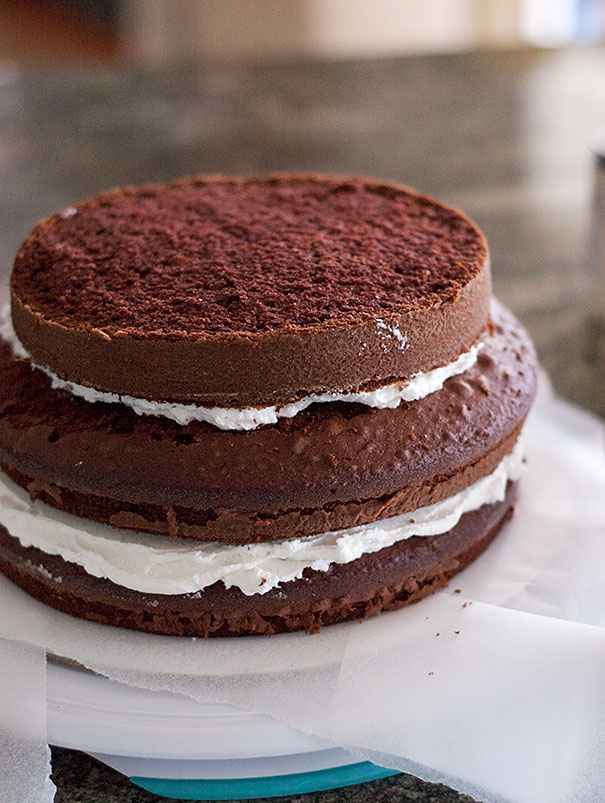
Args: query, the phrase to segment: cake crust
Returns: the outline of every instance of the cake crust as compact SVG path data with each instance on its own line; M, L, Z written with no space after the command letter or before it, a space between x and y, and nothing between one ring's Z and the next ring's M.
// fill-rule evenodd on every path
M283 405L314 393L369 390L451 362L477 342L487 327L490 284L487 246L481 233L463 214L402 186L365 179L316 176L274 176L255 179L195 178L110 192L41 221L19 250L11 280L12 314L16 332L35 362L76 383L132 397L224 407Z

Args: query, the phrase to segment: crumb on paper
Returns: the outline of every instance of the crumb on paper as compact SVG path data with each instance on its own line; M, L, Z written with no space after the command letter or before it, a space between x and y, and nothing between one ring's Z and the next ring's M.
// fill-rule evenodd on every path
M429 677L430 676L432 676L435 674L433 673L435 672L432 671L428 672Z
M459 588L455 589L454 588L454 593L458 594L461 593L462 590Z
M460 630L458 630L454 631L455 636L456 635L459 635L460 634Z

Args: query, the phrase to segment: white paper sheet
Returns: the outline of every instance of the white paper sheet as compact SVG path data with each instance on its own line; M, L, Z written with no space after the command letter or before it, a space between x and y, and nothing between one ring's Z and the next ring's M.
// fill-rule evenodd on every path
M44 648L19 642L0 639L0 803L52 803L54 796L55 788L49 777L50 767L50 753L46 740L46 656Z
M350 748L361 757L452 786L488 803L592 803L605 799L604 736L605 718L605 427L600 420L559 401L542 399L526 428L530 473L523 479L517 514L483 557L452 581L450 588L415 606L368 620L326 628L319 635L291 634L276 637L209 641L162 637L133 633L75 619L47 608L0 577L0 637L23 638L117 680L145 687L181 692L200 700L228 702L246 709L270 713L290 725Z

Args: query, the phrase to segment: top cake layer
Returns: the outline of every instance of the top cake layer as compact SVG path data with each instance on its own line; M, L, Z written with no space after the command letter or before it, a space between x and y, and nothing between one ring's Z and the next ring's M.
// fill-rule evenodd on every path
M208 406L237 407L288 403L313 393L366 391L449 363L476 343L487 326L490 285L486 243L479 230L462 214L403 187L363 179L313 176L271 176L251 179L193 178L106 193L41 221L18 252L11 282L14 327L33 361L74 382L104 391L161 401L188 402Z

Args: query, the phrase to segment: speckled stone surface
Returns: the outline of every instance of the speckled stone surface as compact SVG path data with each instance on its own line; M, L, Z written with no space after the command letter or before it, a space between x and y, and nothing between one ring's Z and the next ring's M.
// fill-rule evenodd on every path
M575 50L421 57L377 61L267 65L200 64L158 71L108 70L25 72L0 64L0 274L6 281L16 249L40 217L117 184L163 181L189 172L251 174L273 170L359 173L406 183L463 209L482 227L490 243L496 292L529 329L557 389L566 397L605 413L605 365L599 363L598 333L605 330L590 315L598 271L587 263L593 162L590 147L605 140L605 54L602 47ZM54 761L58 803L146 803L159 798L135 789L122 776L75 752L55 749ZM429 786L406 775L347 789L281 800L304 803L419 801L437 803L470 800L442 787Z

